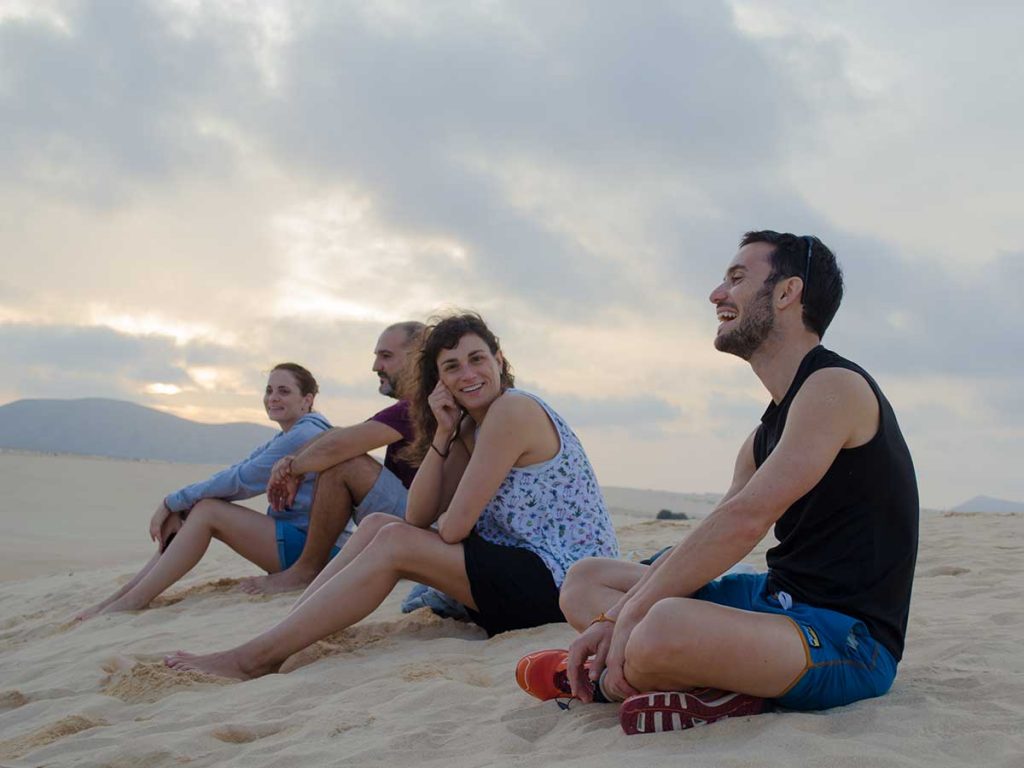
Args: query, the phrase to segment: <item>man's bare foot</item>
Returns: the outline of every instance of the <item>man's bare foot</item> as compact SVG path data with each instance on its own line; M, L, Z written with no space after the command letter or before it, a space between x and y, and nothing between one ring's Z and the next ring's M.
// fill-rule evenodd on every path
M240 586L241 590L251 595L268 594L275 594L305 589L315 578L317 572L300 570L294 566L283 571L265 576L251 577L242 580Z
M278 671L278 667L252 668L242 662L240 655L234 651L230 651L201 655L193 654L182 651L178 651L165 657L164 662L166 666L179 671L194 671L242 680L248 680Z

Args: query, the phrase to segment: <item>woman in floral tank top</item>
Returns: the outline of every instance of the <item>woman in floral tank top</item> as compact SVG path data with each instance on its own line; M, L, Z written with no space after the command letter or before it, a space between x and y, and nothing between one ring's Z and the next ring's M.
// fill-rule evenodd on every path
M615 534L592 469L575 434L558 414L536 396L513 389L513 375L493 333L477 314L463 314L442 319L425 332L414 381L406 390L418 439L407 450L407 458L421 464L409 492L405 522L388 515L369 515L335 558L312 583L285 619L259 636L228 651L201 656L179 653L167 657L168 665L246 679L276 671L289 656L320 639L359 621L379 606L402 577L415 580L447 593L465 605L472 619L490 634L565 620L558 603L560 586L570 564L584 557L615 557L619 554Z

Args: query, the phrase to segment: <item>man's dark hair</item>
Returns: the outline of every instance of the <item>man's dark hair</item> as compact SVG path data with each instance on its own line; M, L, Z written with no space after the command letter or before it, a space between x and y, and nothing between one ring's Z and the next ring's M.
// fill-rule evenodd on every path
M807 329L822 337L837 312L843 296L843 275L833 252L816 237L764 230L746 232L740 243L740 247L753 243L763 242L775 246L770 256L772 271L765 283L773 286L783 279L796 276L805 281L801 298L803 323Z

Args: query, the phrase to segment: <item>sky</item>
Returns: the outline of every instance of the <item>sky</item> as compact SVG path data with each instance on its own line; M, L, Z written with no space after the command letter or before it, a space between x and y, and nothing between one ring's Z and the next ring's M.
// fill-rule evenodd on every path
M267 370L291 359L310 367L322 384L318 406L336 425L356 423L385 405L370 369L376 336L386 324L458 308L476 308L497 332L521 386L544 395L577 430L604 484L694 492L724 492L738 451L769 398L745 362L713 350L716 316L708 298L747 229L814 233L835 251L846 273L846 298L824 342L871 371L892 402L915 459L923 504L945 509L979 493L1024 501L1024 475L1017 466L1024 435L1022 299L1013 277L1024 265L1020 203L1024 5L913 0L894 4L807 1L563 2L246 1L74 2L0 1L0 404L23 398L115 397L204 422L265 421L260 399Z

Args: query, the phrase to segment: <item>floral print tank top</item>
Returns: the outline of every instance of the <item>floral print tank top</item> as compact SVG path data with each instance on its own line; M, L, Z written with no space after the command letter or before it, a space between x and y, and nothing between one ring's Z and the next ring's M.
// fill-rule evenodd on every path
M569 567L578 560L592 556L616 558L619 554L617 539L592 467L578 438L561 417L536 395L511 388L508 392L524 395L536 401L545 411L558 432L560 444L558 453L548 461L521 468L512 467L474 526L479 536L494 544L524 548L539 556L550 571L559 589Z

